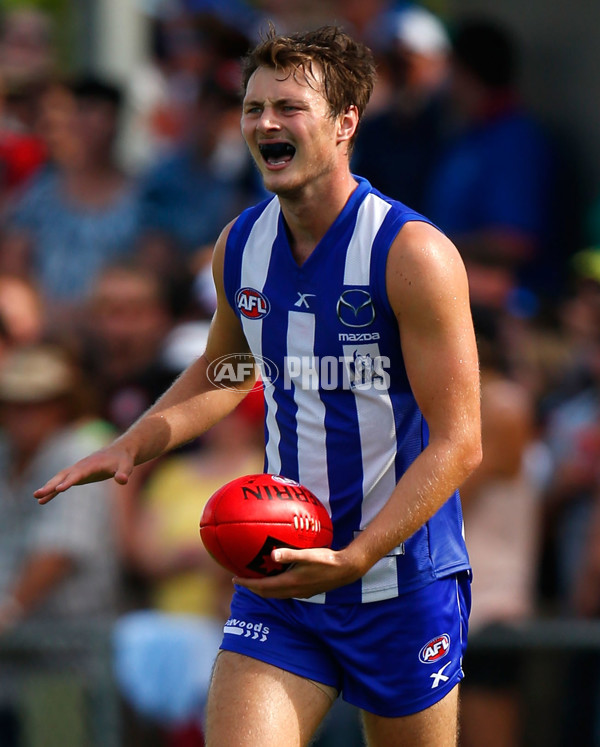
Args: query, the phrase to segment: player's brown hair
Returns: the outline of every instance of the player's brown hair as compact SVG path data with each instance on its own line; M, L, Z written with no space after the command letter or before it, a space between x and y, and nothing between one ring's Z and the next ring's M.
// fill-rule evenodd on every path
M271 24L263 40L243 58L243 89L245 93L250 77L260 67L268 67L287 72L291 75L312 73L312 65L318 65L322 71L323 93L331 109L332 116L336 117L353 105L357 107L359 119L363 114L372 93L375 81L375 64L372 52L366 45L353 39L338 26L326 25L314 30L299 32L289 35L279 35Z

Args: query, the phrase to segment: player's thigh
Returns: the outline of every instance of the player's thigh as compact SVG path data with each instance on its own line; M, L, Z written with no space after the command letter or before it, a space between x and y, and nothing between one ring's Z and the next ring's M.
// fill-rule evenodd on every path
M457 743L458 721L458 696L459 686L457 685L443 698L425 710L407 716L396 718L385 718L366 712L362 714L365 732L369 747L454 747Z
M338 694L334 688L319 684L261 661L231 651L221 651L217 658L208 700L206 719L206 747L282 747L299 747L307 745Z

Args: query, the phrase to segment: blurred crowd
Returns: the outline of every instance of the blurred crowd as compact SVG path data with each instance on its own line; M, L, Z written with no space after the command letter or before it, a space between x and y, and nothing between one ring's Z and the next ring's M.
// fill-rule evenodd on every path
M201 507L216 488L236 476L262 470L262 398L258 390L207 436L141 470L124 488L105 483L84 486L39 509L30 494L52 474L125 430L202 350L215 301L210 264L212 246L222 227L241 210L267 196L249 159L239 128L240 58L270 20L280 32L335 22L371 45L378 62L378 85L358 135L352 168L386 194L425 214L455 241L467 265L481 358L484 462L462 491L466 535L474 569L472 627L475 632L540 616L599 617L600 606L600 205L576 205L568 155L548 127L531 113L519 95L521 52L512 34L494 19L483 17L440 18L420 5L382 0L227 1L184 0L154 5L148 57L123 86L94 74L60 70L52 20L39 10L6 11L0 26L0 635L28 621L114 620L116 673L136 736L128 744L201 745L201 708L222 622L227 616L231 582L202 549L197 529ZM474 654L466 660L462 738L465 745L519 745L519 705L515 693L520 661ZM9 702L15 685L0 674L0 742L17 745ZM352 717L342 710L321 744L352 746Z

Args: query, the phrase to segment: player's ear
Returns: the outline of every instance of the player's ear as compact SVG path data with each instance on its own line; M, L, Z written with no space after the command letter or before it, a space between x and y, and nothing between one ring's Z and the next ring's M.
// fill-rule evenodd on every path
M355 105L351 105L341 114L338 120L338 143L349 141L354 135L358 126L359 118L358 110Z

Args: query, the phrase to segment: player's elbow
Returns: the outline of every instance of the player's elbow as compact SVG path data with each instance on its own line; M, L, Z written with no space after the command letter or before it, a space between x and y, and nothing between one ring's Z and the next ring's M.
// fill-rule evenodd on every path
M476 431L464 438L461 449L462 455L461 461L465 472L465 479L473 473L481 464L483 456L482 442L480 433Z

